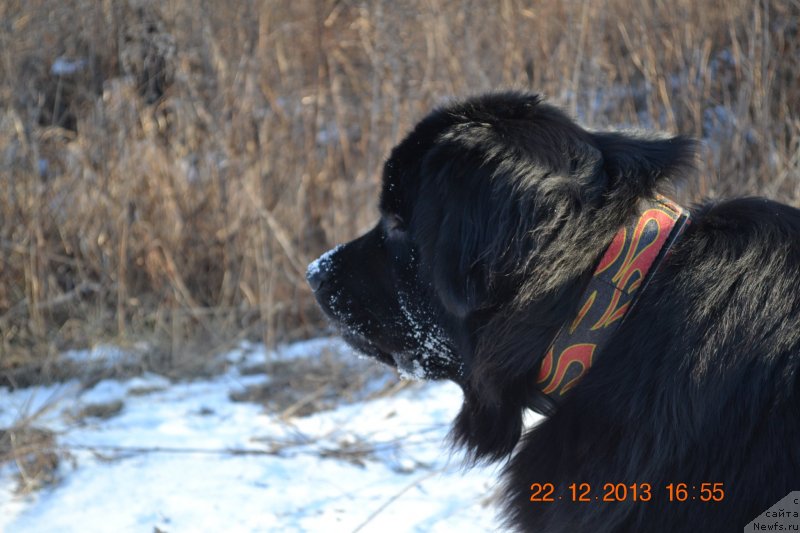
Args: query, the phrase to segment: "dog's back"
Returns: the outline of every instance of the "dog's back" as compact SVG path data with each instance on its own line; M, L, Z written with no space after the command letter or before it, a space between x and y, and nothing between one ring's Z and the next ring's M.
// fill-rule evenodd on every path
M691 530L723 532L738 530L791 491L800 489L800 210L762 199L748 198L701 206L693 212L691 226L662 266L611 343L604 349L587 377L555 414L524 439L508 470L507 487L518 496L509 506L514 521L527 529L552 532L581 530L670 532ZM531 502L529 487L534 483L552 483L560 498L552 502ZM571 484L579 487L591 489L588 502L574 502ZM626 486L623 499L618 484Z

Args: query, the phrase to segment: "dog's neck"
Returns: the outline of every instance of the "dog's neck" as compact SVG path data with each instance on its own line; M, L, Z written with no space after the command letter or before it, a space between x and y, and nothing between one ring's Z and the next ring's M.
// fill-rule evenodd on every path
M659 195L656 199L647 201L639 216L618 231L603 255L579 301L578 313L570 323L565 323L556 335L541 364L537 384L541 391L557 405L586 373L636 302L638 296L646 287L655 272L689 222L688 212L675 203Z

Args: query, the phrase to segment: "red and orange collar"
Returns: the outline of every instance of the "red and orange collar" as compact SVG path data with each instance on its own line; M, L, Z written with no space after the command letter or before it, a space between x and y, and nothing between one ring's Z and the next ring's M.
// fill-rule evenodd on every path
M541 365L537 383L542 392L557 403L585 374L604 345L623 321L627 313L635 303L637 296L647 285L663 259L689 223L689 213L667 198L659 196L649 202L639 217L619 230L602 257L581 299L583 303L572 324L561 326Z

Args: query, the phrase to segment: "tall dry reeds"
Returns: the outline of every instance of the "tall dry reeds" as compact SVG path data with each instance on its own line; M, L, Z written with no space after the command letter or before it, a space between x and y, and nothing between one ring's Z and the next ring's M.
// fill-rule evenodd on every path
M680 192L684 200L700 194L762 193L791 203L800 200L800 81L799 3L795 0L562 1L474 0L377 1L307 0L279 1L5 0L0 7L0 372L10 376L16 368L47 361L65 347L109 338L121 343L150 338L165 356L163 364L175 364L180 354L242 336L261 336L266 342L306 335L321 325L302 275L307 262L331 244L350 238L376 219L375 198L383 157L417 119L446 98L506 87L539 91L592 127L638 127L690 134L708 141L700 176Z

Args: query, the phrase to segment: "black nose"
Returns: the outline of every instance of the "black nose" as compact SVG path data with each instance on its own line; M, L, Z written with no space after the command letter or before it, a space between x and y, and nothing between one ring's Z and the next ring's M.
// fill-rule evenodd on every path
M328 274L324 264L320 261L314 261L307 267L306 278L309 285L315 293L320 288L327 278Z
M323 284L329 279L334 259L341 247L341 245L326 252L307 266L306 277L307 281L314 292L318 291Z

